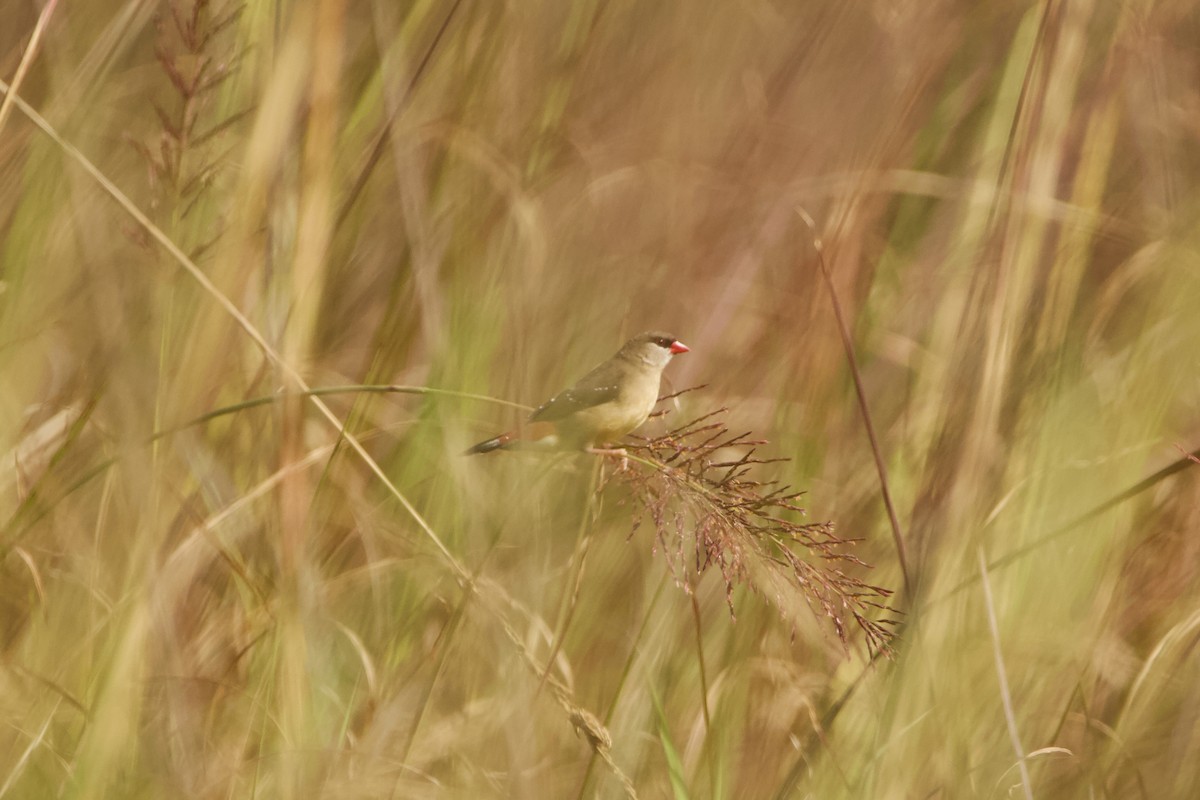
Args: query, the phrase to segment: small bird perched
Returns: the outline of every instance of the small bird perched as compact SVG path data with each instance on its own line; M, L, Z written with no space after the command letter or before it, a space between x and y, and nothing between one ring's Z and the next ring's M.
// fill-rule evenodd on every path
M647 420L657 402L662 372L675 355L688 352L689 348L672 335L660 332L647 332L630 339L615 355L589 372L572 387L561 392L534 410L529 418L530 425L519 431L506 433L479 443L467 450L465 454L477 454L522 445L545 449L577 449L595 453L613 453L624 455L623 451L597 447L621 437L637 428Z

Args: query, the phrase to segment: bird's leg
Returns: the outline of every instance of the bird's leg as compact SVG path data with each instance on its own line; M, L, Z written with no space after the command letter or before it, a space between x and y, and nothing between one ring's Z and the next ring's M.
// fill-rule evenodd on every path
M613 455L620 456L621 460L621 472L628 470L628 456L627 451L623 448L604 448L588 447L586 452L597 455Z

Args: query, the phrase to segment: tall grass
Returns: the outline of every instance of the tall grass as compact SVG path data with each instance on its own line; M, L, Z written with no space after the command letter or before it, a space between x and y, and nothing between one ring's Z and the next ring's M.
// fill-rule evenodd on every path
M1195 637L1200 618L1195 475L1179 450L1198 447L1196 210L1200 14L1188 3L700 3L273 2L103 0L59 4L6 3L0 37L0 339L0 797L931 797L1192 798L1200 781ZM828 608L679 560L702 517L682 515L681 542L634 522L684 478L653 471L674 426L725 405L730 431L762 439L753 478L807 491L777 509L782 527L857 540L838 586L891 588L900 623L886 659L868 638L885 612L831 597ZM658 439L621 475L585 456L457 455L605 358L626 337L646 328L670 329L693 349L668 370L669 392L702 383L640 432ZM831 280L828 285L800 208L813 218ZM850 370L830 288L859 369ZM321 387L389 386L407 390L320 392ZM710 460L732 464L746 451L722 447ZM792 541L793 553L819 568L820 556ZM881 499L885 473L898 534Z

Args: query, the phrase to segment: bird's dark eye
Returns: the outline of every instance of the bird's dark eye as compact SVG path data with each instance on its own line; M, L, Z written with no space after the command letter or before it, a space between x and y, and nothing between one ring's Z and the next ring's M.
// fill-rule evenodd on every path
M673 345L673 340L668 337L656 337L654 341L658 345L664 348L669 348Z

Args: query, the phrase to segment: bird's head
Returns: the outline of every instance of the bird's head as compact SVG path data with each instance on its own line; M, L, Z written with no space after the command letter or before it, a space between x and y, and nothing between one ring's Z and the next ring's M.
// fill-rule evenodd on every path
M619 355L629 359L639 361L661 370L676 355L688 352L689 348L672 335L658 331L653 331L640 334L627 342L622 348Z

